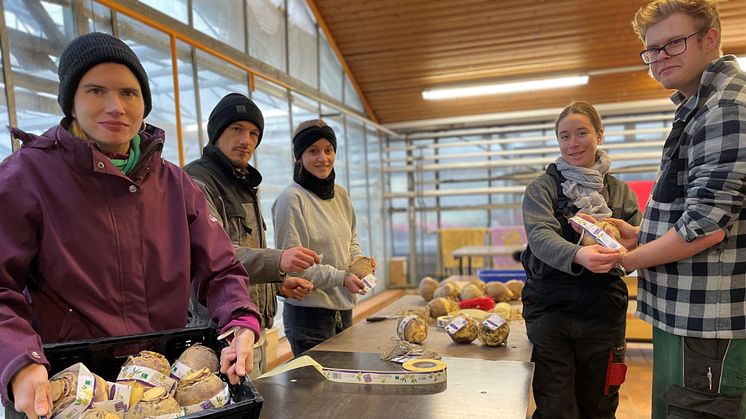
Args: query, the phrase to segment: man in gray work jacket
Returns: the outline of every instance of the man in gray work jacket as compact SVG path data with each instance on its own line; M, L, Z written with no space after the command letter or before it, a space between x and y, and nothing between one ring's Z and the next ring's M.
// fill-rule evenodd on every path
M262 139L264 123L261 111L247 96L232 92L221 99L210 114L207 127L209 143L203 150L202 157L185 166L185 171L193 177L202 190L208 202L212 215L220 221L234 244L237 257L251 277L250 294L261 316L261 336L254 348L254 367L250 378L258 377L266 369L265 330L272 327L277 306L276 295L288 298L303 299L313 287L311 282L301 278L289 276L285 273L298 273L320 261L319 256L312 250L300 246L283 250L266 248L265 223L260 211L257 190L262 178L260 173L248 163ZM210 322L203 307L193 301L190 305L190 325L203 325Z

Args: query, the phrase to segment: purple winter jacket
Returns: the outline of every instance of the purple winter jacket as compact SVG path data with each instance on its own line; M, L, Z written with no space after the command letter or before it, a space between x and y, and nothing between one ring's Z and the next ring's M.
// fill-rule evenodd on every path
M23 147L0 163L0 368L0 388L3 404L9 403L9 383L14 374L29 362L47 364L41 345L47 343L148 332L185 327L191 278L199 300L208 307L214 321L221 327L237 317L249 314L257 318L255 336L259 335L258 314L247 293L248 275L235 257L233 245L220 224L212 217L202 193L185 172L161 157L165 132L151 125L141 136L142 158L127 177L90 143L76 138L59 124L38 137L11 127L11 134L23 142Z

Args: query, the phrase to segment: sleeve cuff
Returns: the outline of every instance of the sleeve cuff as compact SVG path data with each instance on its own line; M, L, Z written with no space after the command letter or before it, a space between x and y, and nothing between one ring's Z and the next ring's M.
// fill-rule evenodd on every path
M696 220L690 213L684 213L684 215L675 223L673 227L684 240L689 243L697 239L708 235L720 229L725 229L717 223L708 218L703 217Z
M0 373L0 385L2 389L0 392L0 409L4 405L9 405L14 402L10 387L13 376L23 368L32 363L42 364L49 369L49 364L42 350L40 349L27 349L26 352L12 359L8 364Z
M338 270L337 274L336 272L337 277L335 280L337 288L338 287L343 288L344 286L344 280L347 274L347 272L343 270Z
M260 336L260 327L258 319L252 315L243 315L227 323L221 330L221 334L225 332L234 327L245 328L252 330L254 333L254 344L259 340Z
M268 266L276 266L277 268L278 279L280 282L284 281L288 274L282 271L281 266L281 260L284 250L276 249L264 249L268 256L268 261L267 259Z
M571 275L578 276L582 274L585 268L581 265L577 263L573 262L578 250L580 250L580 246L576 246L573 252L569 256L566 260L569 261L566 272Z

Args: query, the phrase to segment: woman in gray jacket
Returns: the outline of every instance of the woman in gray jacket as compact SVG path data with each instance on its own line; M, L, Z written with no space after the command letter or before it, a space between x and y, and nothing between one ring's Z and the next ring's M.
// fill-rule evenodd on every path
M320 262L298 275L311 281L315 287L304 300L285 300L283 318L286 335L296 356L352 325L352 308L357 302L358 296L365 293L362 279L346 270L350 262L363 254L357 240L355 212L347 192L341 185L335 183L334 163L337 145L334 131L321 120L310 120L300 124L293 137L293 151L295 160L294 183L288 186L277 199L272 207L276 246L283 249L300 246L312 249L324 257Z
M574 102L561 112L555 125L561 156L526 187L523 204L523 213L528 245L521 258L527 274L527 282L522 294L524 316L529 339L533 344L532 360L535 364L533 391L537 407L533 418L613 418L618 404L618 388L624 378L623 367L627 301L627 288L621 277L624 273L615 268L620 252L597 245L583 246L578 245L580 236L567 220L578 212L590 215L599 220L609 217L621 218L633 224L639 224L640 213L635 196L626 184L609 174L610 161L606 152L598 147L603 139L603 127L598 112L587 102Z

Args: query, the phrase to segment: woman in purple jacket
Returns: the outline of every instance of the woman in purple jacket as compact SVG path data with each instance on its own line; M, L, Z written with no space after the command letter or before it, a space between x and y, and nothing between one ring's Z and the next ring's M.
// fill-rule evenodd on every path
M214 321L224 330L237 330L230 349L221 356L221 368L233 381L252 369L252 346L258 333L258 314L247 293L248 275L235 257L233 247L219 223L212 218L200 190L180 168L162 159L164 131L143 121L152 108L147 75L134 52L120 40L104 33L91 33L74 39L61 55L59 66L59 103L65 116L59 124L38 137L14 128L10 131L24 146L0 164L0 280L0 393L3 403L33 418L52 413L46 361L41 344L46 343L122 335L185 327L191 283L200 302L208 307Z

